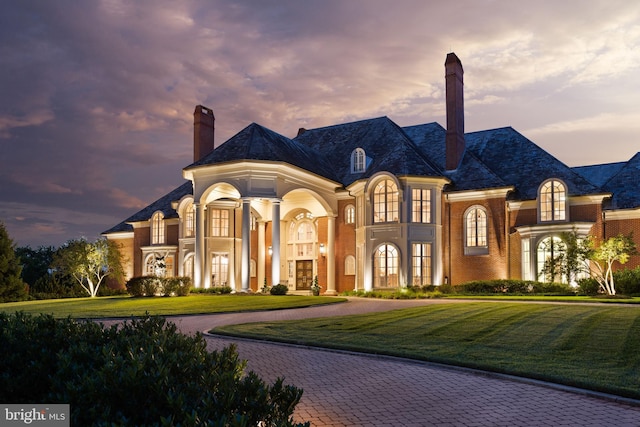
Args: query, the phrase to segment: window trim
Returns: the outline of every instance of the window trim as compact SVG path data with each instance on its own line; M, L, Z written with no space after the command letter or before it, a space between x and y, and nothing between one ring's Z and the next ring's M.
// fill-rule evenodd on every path
M464 253L466 255L485 255L489 253L488 243L489 229L489 216L488 211L483 205L473 205L466 209L463 216L463 231ZM474 216L474 236L469 236L470 226L469 218L472 214L477 211L484 213L484 224L478 225L477 218L477 212ZM480 236L480 231L483 231L484 242L479 241ZM470 237L475 239L475 244L471 245L469 243L469 239Z
M568 187L565 182L557 178L551 178L542 182L538 188L537 213L539 223L550 223L565 222L569 221ZM562 192L556 192L557 186L562 186ZM543 210L543 205L549 204L550 208ZM560 195L561 200L558 200L556 193ZM549 191L544 191L548 185ZM545 195L550 193L550 197ZM546 217L550 214L550 218Z
M401 210L400 201L399 186L397 182L389 177L386 177L376 182L371 191L372 199L372 220L374 224L397 223L400 221L400 214ZM395 191L389 191L389 183L395 188ZM382 184L383 188L383 191L377 191ZM384 209L380 212L378 210L379 207ZM392 218L395 212L396 217ZM390 205L392 209L388 209Z
M164 214L160 211L156 211L152 216L150 222L150 245L162 245L166 243L166 234L164 220Z
M350 161L351 159L351 173L355 174L356 173L363 173L366 169L366 154L363 148L358 147L352 151Z

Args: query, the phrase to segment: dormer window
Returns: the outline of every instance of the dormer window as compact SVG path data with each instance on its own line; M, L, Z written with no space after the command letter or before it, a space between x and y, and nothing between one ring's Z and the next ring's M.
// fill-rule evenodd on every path
M540 222L563 221L567 220L567 206L566 202L567 198L566 188L565 184L560 181L555 179L551 179L542 184L539 191L539 208Z
M360 173L365 171L366 165L366 158L365 151L361 148L357 148L352 152L351 159L351 173Z

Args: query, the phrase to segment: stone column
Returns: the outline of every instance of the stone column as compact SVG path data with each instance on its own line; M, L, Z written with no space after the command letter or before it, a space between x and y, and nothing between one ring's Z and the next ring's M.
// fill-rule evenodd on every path
M258 224L258 238L257 271L257 286L259 291L263 287L265 278L266 252L265 227L265 222L261 220Z
M271 261L272 269L272 286L278 285L280 282L280 200L272 201L272 257Z
M203 278L205 254L204 245L205 227L205 223L204 219L205 215L204 210L204 205L200 203L194 203L195 207L195 221L196 227L194 269L193 273L194 275L194 287L200 288L205 286Z
M242 199L242 226L241 249L241 292L250 292L250 243L251 207L249 199Z
M327 283L326 295L337 295L335 287L335 216L328 216L327 227L327 263L326 267Z

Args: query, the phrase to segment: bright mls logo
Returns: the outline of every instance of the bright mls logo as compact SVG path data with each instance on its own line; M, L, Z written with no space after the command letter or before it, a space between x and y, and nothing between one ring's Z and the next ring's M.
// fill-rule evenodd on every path
M40 426L70 427L70 408L69 404L31 405L11 404L13 405L3 405L2 411L0 415L0 426L34 425Z

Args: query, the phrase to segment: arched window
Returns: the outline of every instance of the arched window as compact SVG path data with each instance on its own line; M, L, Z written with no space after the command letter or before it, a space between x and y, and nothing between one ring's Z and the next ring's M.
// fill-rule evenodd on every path
M345 223L348 224L354 224L355 222L355 207L352 205L347 205L345 209Z
M195 214L194 205L190 202L185 209L184 224L184 237L193 237L195 234Z
M470 255L484 254L488 253L487 233L488 234L487 228L488 224L487 219L487 213L484 207L478 206L473 206L466 211L464 216L465 248L465 254Z
M566 247L560 237L556 236L551 236L543 239L539 242L537 249L537 279L547 282L559 282L566 281L561 273L562 254L566 252Z
M163 219L163 215L161 212L157 212L152 216L151 223L151 244L165 244L165 231Z
M390 179L386 179L379 182L374 188L373 201L373 219L374 223L389 222L397 222L399 218L398 217L399 206L398 201L398 189L396 183Z
M365 151L361 148L357 148L352 152L351 159L351 173L360 173L365 171L366 165L366 160Z
M356 264L355 263L355 258L353 255L349 255L345 257L345 275L355 275Z
M539 204L540 222L557 221L562 221L566 220L566 200L567 196L566 191L566 187L561 181L552 179L545 182L541 185L539 193Z
M381 288L398 287L398 265L399 267L398 251L396 247L390 244L381 244L376 250L374 254L373 266L374 270L374 288Z

